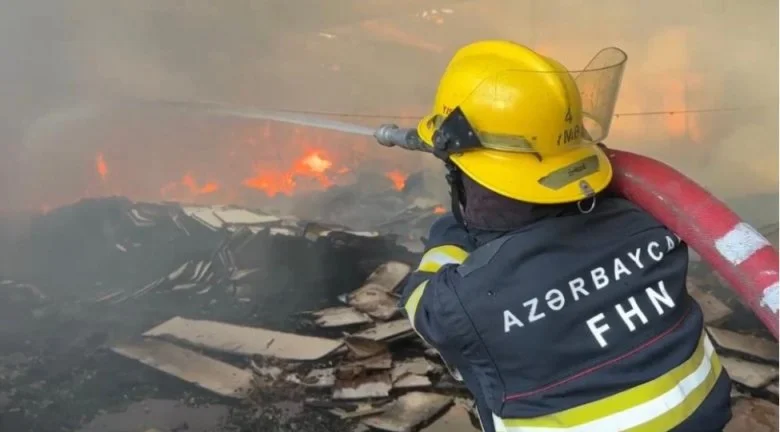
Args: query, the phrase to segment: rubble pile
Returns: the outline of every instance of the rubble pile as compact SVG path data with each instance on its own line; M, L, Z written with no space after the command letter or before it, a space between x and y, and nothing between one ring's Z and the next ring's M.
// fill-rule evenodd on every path
M478 431L472 399L432 348L419 338L397 308L399 289L420 255L403 246L410 238L389 233L407 224L427 225L432 211L424 205L412 205L384 225L360 231L237 207L136 203L118 198L86 201L39 216L22 228L0 226L3 241L0 285L0 430L79 431L213 430L228 431ZM729 432L777 431L778 345L736 299L724 290L720 280L699 262L692 262L688 287L703 308L707 330L734 382L735 417ZM226 418L202 420L213 429L200 429L186 422L173 424L165 410L189 417L207 411ZM128 427L115 427L122 410L131 414Z

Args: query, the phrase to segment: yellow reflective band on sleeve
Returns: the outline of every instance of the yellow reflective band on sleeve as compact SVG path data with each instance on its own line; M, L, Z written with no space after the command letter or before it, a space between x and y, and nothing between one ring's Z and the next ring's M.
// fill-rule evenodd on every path
M414 289L406 302L404 306L406 313L413 329L416 331L415 322L416 312L425 289L427 285L428 281L426 280L419 285Z
M660 377L638 386L606 398L550 415L529 419L501 419L494 415L494 421L498 432L654 432L671 430L685 420L702 404L713 388L722 370L718 357L707 335L703 334L699 341L697 348L689 359Z
M436 272L443 266L447 264L462 264L468 256L468 253L464 250L456 246L450 245L445 245L432 248L425 253L422 258L419 266L417 270L425 272Z

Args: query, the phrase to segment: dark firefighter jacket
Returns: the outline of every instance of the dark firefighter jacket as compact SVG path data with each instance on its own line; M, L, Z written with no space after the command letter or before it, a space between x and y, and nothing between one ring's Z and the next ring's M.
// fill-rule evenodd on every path
M475 398L483 430L517 432L720 431L731 417L729 398L731 383L703 329L702 311L685 290L689 251L680 239L645 212L622 198L607 198L588 214L569 214L541 220L510 233L468 232L448 214L433 225L422 261L405 285L401 303L415 330L438 351L451 369L457 371Z

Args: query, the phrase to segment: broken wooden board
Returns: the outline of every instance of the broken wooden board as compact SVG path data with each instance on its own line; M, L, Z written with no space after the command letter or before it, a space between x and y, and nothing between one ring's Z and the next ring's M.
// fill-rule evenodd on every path
M440 367L434 364L424 357L417 357L398 362L393 368L392 375L394 379L398 378L404 375L410 374L419 375L426 375L432 372L441 371Z
M291 360L317 360L331 353L342 345L342 341L286 333L252 327L247 327L212 321L186 319L181 317L175 317L143 333L148 337L168 338L202 348L229 353L243 355L258 355Z
M411 389L415 388L419 389L422 388L431 387L432 383L428 377L424 375L406 374L393 381L392 385L394 389Z
M144 364L210 391L223 396L237 398L245 398L250 389L253 375L251 371L240 369L228 364L166 342L148 339L137 343L131 343L116 345L110 349L118 354L138 361Z
M407 264L396 261L389 261L379 266L365 281L364 286L371 285L379 288L388 293L394 293L399 285L406 277L412 268Z
M778 406L767 401L759 399L748 398L738 399L733 406L732 411L733 415L732 419L725 428L723 432L777 432L779 427L778 422Z
M356 406L354 410L345 410L344 408L338 407L328 411L342 419L349 419L362 417L379 414L383 413L387 408L383 405L376 406L369 403L361 403Z
M750 335L746 335L726 330L713 327L707 327L708 332L717 346L726 350L742 353L758 358L778 362L778 342Z
M427 387L433 385L427 374L437 370L437 366L424 358L420 357L406 360L395 365L390 373L394 389L405 389Z
M361 399L387 397L392 387L390 376L389 372L380 372L349 380L337 380L333 391L332 398L336 400L347 399Z
M723 366L727 371L732 380L748 387L757 389L765 386L778 376L778 368L731 357L721 355L720 360Z
M349 351L347 356L352 359L362 359L375 356L384 352L388 352L388 346L383 342L356 336L346 336L344 339L344 343Z
M368 426L378 429L391 432L410 432L418 425L430 419L450 405L453 399L452 397L433 393L411 392L402 396L391 404L383 414L363 419L362 422Z
M372 319L367 315L350 307L331 307L312 313L313 316L317 317L315 323L319 326L325 328L340 327L359 324L364 324L372 322Z
M689 293L701 307L704 318L704 322L707 324L711 324L719 322L731 315L732 310L712 294L705 292L698 284L689 277L687 283Z
M383 341L393 339L412 334L413 330L408 319L403 318L396 320L379 324L374 327L357 333L353 335L359 337L369 339L376 341Z
M335 372L335 368L326 368L322 369L313 369L301 379L294 375L290 375L286 377L286 381L312 388L329 388L334 386L336 381Z
M348 379L355 377L366 371L386 370L390 370L393 366L392 358L390 352L384 352L377 355L370 357L340 364L336 369L336 373L339 378Z
M477 432L480 431L472 424L469 413L466 407L461 404L456 403L442 416L435 421L429 426L421 430L421 432Z
M399 311L397 303L397 298L390 294L381 287L371 284L363 286L357 290L349 294L348 299L348 304L357 310L365 313L379 320L386 321L398 315Z

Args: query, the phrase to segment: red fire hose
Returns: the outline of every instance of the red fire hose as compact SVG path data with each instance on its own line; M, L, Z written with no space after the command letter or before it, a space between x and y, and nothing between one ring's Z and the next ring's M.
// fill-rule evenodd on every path
M613 186L618 192L650 213L673 231L708 262L733 288L739 297L771 331L778 338L778 266L780 259L778 252L769 241L741 219L724 204L696 183L666 164L653 159L629 152L607 149L615 171Z

